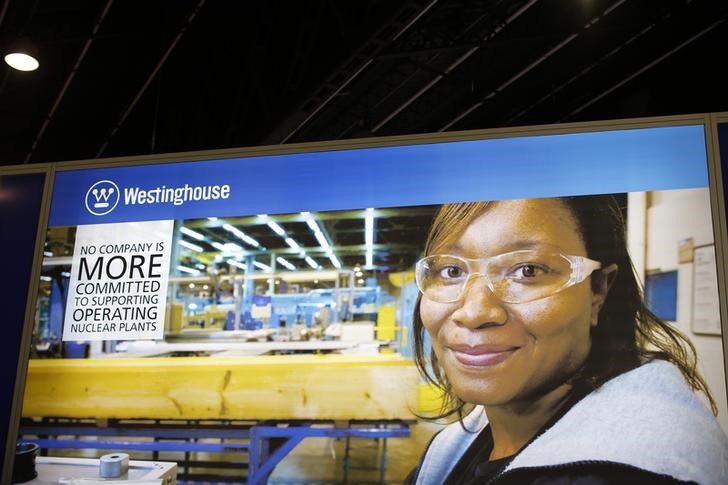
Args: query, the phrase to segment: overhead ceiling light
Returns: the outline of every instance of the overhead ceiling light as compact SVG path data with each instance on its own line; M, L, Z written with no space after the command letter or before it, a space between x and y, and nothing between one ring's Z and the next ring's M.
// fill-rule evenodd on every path
M289 237L284 239L286 240L285 241L292 249L297 251L301 249L299 245L296 241Z
M247 270L247 265L238 261L231 259L230 259L226 262L230 265L236 267L240 269Z
M367 208L365 216L365 245L366 251L365 258L366 262L365 267L370 268L373 266L373 253L374 231L374 208Z
M255 260L253 264L260 269L266 272L268 272L272 271L272 268L269 266Z
M318 269L319 267L318 263L309 256L307 256L306 255L305 260L313 269Z
M260 246L260 243L240 230L231 225L227 223L223 225L223 229L224 229L232 233L242 240L248 244L253 246L257 248Z
M214 242L210 244L223 253L228 254L245 253L242 247L234 243L225 243L225 244L218 242Z
M365 216L365 246L369 247L373 246L374 236L374 208L367 208Z
M268 220L267 225L277 234L282 237L284 237L286 233L284 229L278 224L274 221L273 221Z
M179 240L178 242L180 246L182 246L193 251L200 252L204 252L204 248L198 245L188 242L184 240Z
M201 274L199 273L201 272L195 269L180 265L176 267L179 272L182 272L195 275Z
M204 241L205 237L204 235L200 233L183 226L181 228L180 226L180 231L184 234L200 241Z
M291 271L295 271L296 267L291 263L282 257L278 256L276 259L277 262Z
M12 52L4 56L5 62L11 67L17 70L26 72L38 70L39 64L37 59L31 55L25 52Z
M24 37L12 42L5 50L6 55L4 57L6 63L11 67L20 71L33 71L38 69L39 65L37 50L32 41L28 37Z
M336 269L341 269L341 264L337 258L334 254L329 254L329 259Z

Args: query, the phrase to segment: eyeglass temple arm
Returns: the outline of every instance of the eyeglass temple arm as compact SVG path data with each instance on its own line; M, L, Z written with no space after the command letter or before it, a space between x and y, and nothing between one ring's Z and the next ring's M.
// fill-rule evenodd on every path
M595 271L602 268L602 264L601 263L582 256L575 256L568 258L571 260L573 269L569 283L567 284L571 285L579 283L585 279Z

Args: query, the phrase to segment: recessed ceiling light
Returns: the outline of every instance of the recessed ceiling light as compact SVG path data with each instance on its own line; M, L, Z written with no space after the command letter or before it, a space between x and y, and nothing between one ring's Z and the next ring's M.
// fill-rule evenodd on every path
M12 52L14 53L7 54L4 58L5 62L11 67L17 70L22 71L33 71L39 68L39 63L37 59L27 54L19 52Z

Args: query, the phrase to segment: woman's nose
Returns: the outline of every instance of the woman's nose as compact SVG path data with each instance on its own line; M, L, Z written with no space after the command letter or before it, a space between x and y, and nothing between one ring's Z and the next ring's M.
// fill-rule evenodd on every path
M505 323L507 319L507 312L503 302L496 297L488 285L487 279L483 276L475 273L467 282L457 309L452 315L452 318L459 323L470 328L478 328L485 327L489 325L501 325Z

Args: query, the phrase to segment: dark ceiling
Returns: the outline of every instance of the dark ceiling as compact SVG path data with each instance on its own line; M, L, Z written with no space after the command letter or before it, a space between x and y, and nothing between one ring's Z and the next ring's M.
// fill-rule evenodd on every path
M726 62L728 58L728 2L721 0L489 0L356 1L88 0L4 0L0 5L0 44L5 52L11 43L25 37L34 43L42 66L36 72L24 73L0 66L0 164L16 164L401 134L728 110Z

